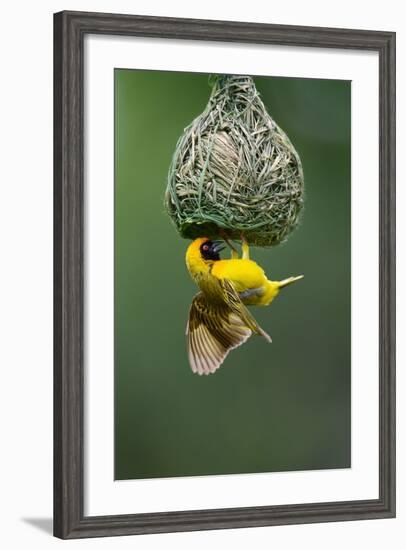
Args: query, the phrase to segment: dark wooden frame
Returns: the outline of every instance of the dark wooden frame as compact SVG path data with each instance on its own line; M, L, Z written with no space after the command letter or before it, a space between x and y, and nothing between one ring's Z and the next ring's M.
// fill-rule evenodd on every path
M61 12L54 15L54 339L54 535L61 538L73 538L275 525L395 517L395 33L372 31L273 25L248 23L73 12ZM380 375L379 412L379 499L372 500L156 513L87 517L83 511L83 245L83 39L86 34L97 34L271 44L375 51L379 53L380 177L379 197L380 203L379 245L380 249L380 344L379 349Z

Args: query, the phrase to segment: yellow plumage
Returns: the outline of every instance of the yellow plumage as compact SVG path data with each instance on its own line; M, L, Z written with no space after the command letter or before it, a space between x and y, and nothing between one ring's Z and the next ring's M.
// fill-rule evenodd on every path
M200 374L208 374L216 371L222 363L229 351L245 342L253 332L262 336L271 341L270 337L257 323L245 306L250 305L269 305L282 288L298 280L303 276L291 277L282 281L272 281L268 280L263 269L249 258L249 247L243 240L243 251L242 258L235 257L237 251L233 250L231 259L225 260L220 259L219 253L221 249L218 241L211 241L206 238L198 238L190 245L186 254L186 263L190 274L201 290L192 301L187 328L189 359L192 370Z
M251 305L268 305L279 292L279 287L277 283L268 280L263 269L253 261L249 259L231 259L229 260L221 260L214 263L211 272L213 276L220 280L227 279L231 281L239 294L254 289L258 289L257 293L254 292L246 297L242 297L243 303Z

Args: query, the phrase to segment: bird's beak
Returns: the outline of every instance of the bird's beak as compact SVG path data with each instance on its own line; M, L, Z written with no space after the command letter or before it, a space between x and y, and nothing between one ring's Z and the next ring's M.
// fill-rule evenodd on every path
M221 240L215 240L217 241L213 241L213 245L212 248L215 253L219 253L220 252L226 248L223 241Z

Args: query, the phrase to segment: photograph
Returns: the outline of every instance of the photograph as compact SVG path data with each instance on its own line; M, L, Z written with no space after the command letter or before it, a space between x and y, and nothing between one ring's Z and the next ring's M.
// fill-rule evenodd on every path
M392 518L396 515L395 466L395 31L90 12L62 11L54 15L54 535L66 539Z
M351 82L347 80L143 70L116 68L114 72L114 325L114 450L115 480L120 480L351 468Z
M406 538L406 476L402 475L406 444L398 424L406 420L402 399L406 350L402 336L405 323L395 288L406 276L405 246L395 246L406 232L406 217L401 214L404 165L396 150L405 146L406 109L397 109L396 95L406 90L405 36L402 3L325 2L317 0L270 3L263 0L195 3L184 0L99 1L21 0L3 4L1 113L2 147L2 290L3 336L0 361L4 372L1 397L2 547L8 550L88 550L96 549L233 550L399 550Z

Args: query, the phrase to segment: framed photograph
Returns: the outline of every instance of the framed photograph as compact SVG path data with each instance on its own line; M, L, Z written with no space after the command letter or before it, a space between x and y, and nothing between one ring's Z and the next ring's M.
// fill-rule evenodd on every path
M61 12L54 17L55 223L54 535L61 539L395 517L395 33L386 32L72 12Z

